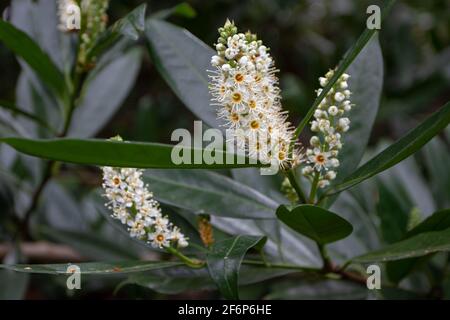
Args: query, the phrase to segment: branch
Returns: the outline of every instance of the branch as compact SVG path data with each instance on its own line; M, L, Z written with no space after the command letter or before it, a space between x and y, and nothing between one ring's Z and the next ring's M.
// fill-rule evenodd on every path
M42 261L61 262L65 262L69 261L74 262L79 262L84 260L80 254L70 247L66 245L55 244L43 241L37 242L24 242L19 245L20 251L24 256L31 260ZM11 251L15 249L14 244L4 243L0 245L0 261Z

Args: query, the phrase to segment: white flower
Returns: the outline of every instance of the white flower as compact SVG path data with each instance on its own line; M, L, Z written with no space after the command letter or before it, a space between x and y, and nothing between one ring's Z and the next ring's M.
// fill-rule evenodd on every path
M169 234L165 232L163 231L165 230L159 230L155 232L150 234L149 233L148 239L153 247L158 248L168 247L170 244L169 238Z
M231 70L231 66L230 65L226 63L227 64L223 64L221 68L222 68L222 71L227 72Z
M174 227L170 235L171 240L177 242L178 246L183 248L184 247L188 246L188 243L186 237L181 233L179 228L178 227Z
M319 180L318 183L318 187L320 188L324 188L328 186L330 184L328 180L322 179L323 180Z
M334 180L336 177L336 172L331 170L329 170L325 175L325 179L330 180Z
M312 173L313 171L313 167L309 166L304 166L306 167L302 168L302 174L304 175L308 175Z
M328 113L332 116L336 116L338 114L339 110L336 106L330 106L328 110Z
M336 168L340 166L340 163L338 159L336 158L331 158L329 162L330 166Z
M324 114L322 110L318 109L316 109L314 113L314 117L317 118L321 118L323 115Z
M347 97L343 94L344 93L339 92L335 93L334 98L337 102L341 102L345 100L344 99Z
M308 156L308 159L311 164L313 164L313 168L317 171L322 171L320 170L325 169L329 166L329 162L330 154L331 153L322 151L318 148L315 148L312 153L312 154Z
M310 140L310 144L313 146L317 147L320 146L320 141L319 137L315 136L312 136Z
M314 120L311 121L311 131L317 134L310 139L310 148L306 149L307 161L307 166L302 170L302 174L313 181L314 175L319 174L319 181L318 185L322 188L328 186L330 181L336 179L336 172L330 169L341 166L338 159L339 151L342 147L341 134L348 131L350 127L350 118L341 116L350 111L352 107L351 103L348 99L351 95L347 82L349 75L343 74L321 102L314 113ZM335 71L331 70L323 77L319 78L320 85L324 87L333 76ZM322 88L317 90L318 95L322 92ZM314 171L309 169L313 167Z
M223 28L219 29L220 36L218 43L225 44L217 49L217 54L223 61L217 64L217 58L212 58L212 64L216 69L210 73L210 90L213 97L214 104L219 105L218 117L223 120L228 129L232 130L237 147L251 157L255 157L264 162L274 161L281 166L293 165L301 160L296 158L299 154L295 147L290 158L289 147L294 137L291 125L286 121L287 115L282 109L280 91L273 60L270 55L267 47L263 45L261 41L256 39L256 35L239 33L233 22L227 21Z
M216 55L212 57L211 60L211 64L214 66L219 66L222 61L222 58L219 56Z
M343 89L347 89L348 87L348 83L345 81L341 81L340 84L340 88Z

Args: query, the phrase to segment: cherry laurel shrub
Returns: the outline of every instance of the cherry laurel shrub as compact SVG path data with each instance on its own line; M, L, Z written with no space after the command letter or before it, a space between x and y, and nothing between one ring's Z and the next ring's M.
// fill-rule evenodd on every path
M428 292L411 280L429 267L444 278L447 258L442 253L450 249L450 215L447 190L440 189L435 193L439 200L425 208L421 202L411 213L403 211L401 195L408 187L395 171L403 169L420 178L414 158L407 158L420 149L449 158L445 145L437 135L448 126L450 118L450 104L446 104L413 129L366 161L362 161L378 109L383 79L383 60L376 29L366 29L340 62L318 79L317 97L300 123L290 123L288 113L284 110L274 57L264 39L249 31L242 34L234 22L228 20L218 30L218 38L212 49L187 31L163 20L171 14L193 10L185 5L146 17L146 4L111 24L107 18L108 0L61 0L55 2L40 0L36 5L29 1L13 1L10 21L0 20L0 41L20 58L22 69L17 103L0 101L2 171L6 174L0 185L14 202L24 199L24 205L12 205L0 231L7 229L14 241L38 241L45 238L67 243L84 254L75 258L81 274L122 274L128 277L121 285L132 283L165 293L204 289L215 290L225 299L239 299L240 287L273 279L299 292L316 284L337 295L353 287L358 298L390 298L388 292L423 298ZM191 162L175 163L172 159L175 149L189 159L196 153L205 154L212 148L188 144L177 150L173 145L126 141L118 136L107 140L91 139L114 115L131 89L140 67L143 42L158 71L183 103L204 123L227 137L214 149L215 155L230 156L234 161L237 153L245 161ZM76 203L57 181L63 162L100 168L103 175L101 187L89 192L83 189L80 203ZM23 264L18 255L5 260L1 267L24 290L29 282L24 273L67 274L67 264ZM57 25L45 25L43 30L32 30L20 13L33 7L33 14L59 19ZM14 169L20 165L31 172L28 183L20 180ZM268 298L285 297L279 289L266 293ZM437 174L435 179L448 186L448 176ZM386 1L383 17L387 15L394 1ZM296 277L303 279L301 284L286 281ZM63 170L76 172L78 167L70 165ZM380 277L373 277L369 270L381 271ZM67 211L70 216L57 218L61 211ZM277 168L270 174L264 173L267 167ZM46 33L46 40L38 36L39 32ZM87 256L98 262L85 262Z

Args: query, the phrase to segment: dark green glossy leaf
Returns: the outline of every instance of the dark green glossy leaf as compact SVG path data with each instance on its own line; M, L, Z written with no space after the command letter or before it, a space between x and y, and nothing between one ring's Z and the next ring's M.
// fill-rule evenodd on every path
M55 129L49 126L44 120L37 116L18 107L12 103L6 101L0 100L0 108L3 108L12 112L12 114L20 116L32 121L54 133L55 133Z
M450 209L443 209L445 210L440 210L436 212L432 215L427 218L414 228L407 232L405 238L409 238L418 234L430 231L439 231L444 230L450 227Z
M353 228L351 224L336 214L317 206L309 205L299 205L290 210L286 206L282 205L277 210L276 214L278 218L288 226L299 233L313 240L322 245L340 240L352 234Z
M431 231L439 231L444 230L450 228L450 208L445 210L437 211L422 222L418 225L406 233L403 239L407 239L419 234ZM397 261L391 261L386 264L386 269L389 279L394 282L398 282L410 273L420 260L424 260L425 256L420 259L418 258L413 258L405 259Z
M149 184L157 199L163 203L189 210L196 213L205 213L213 215L228 217L254 219L274 218L274 213L277 206L277 203L258 192L242 184L222 175L212 172L207 171L191 170L147 170L144 174L145 181Z
M379 197L379 201L377 205L377 213L380 219L380 227L383 238L386 243L391 243L399 241L405 236L407 229L409 220L410 204L407 195L405 195L401 186L397 186L395 183L389 184L380 181L378 185Z
M57 67L53 63L49 57L27 34L13 26L12 24L0 19L0 40L11 50L20 57L33 69L43 82L56 92L60 97L64 97L66 93L66 89L64 77Z
M148 5L144 3L139 6L132 11L124 17L118 20L101 35L97 41L95 45L88 54L90 58L99 56L103 52L110 47L119 40L121 36L129 37L136 42L145 29L145 17L147 6Z
M149 45L149 50L154 63L160 73L175 93L180 99L197 117L201 119L209 126L215 128L220 128L220 121L217 120L216 109L210 105L211 96L208 90L208 77L207 70L211 69L210 60L214 53L212 49L200 40L186 30L173 25L164 21L153 19L148 19L145 32Z
M130 275L127 280L120 284L120 287L127 284L136 284L164 294L178 294L189 291L208 290L213 290L217 288L211 278L207 269L192 269L184 266L171 268L148 271L144 273L135 273ZM263 266L252 266L244 264L240 267L239 278L239 285L247 285L257 283L294 272L293 270L274 268L267 268Z
M0 270L0 283L2 284L0 290L0 300L20 300L24 298L29 281L29 275L16 273L10 270Z
M417 151L432 138L445 128L450 123L450 102L447 102L440 110L436 112L419 125L362 166L360 167L343 181L335 186L331 190L331 194L337 193L349 188L393 166L411 155Z
M9 145L21 152L30 155L51 160L88 165L140 168L188 169L203 168L215 169L224 168L255 167L262 166L259 164L248 164L248 159L239 159L246 160L247 164L238 164L239 161L233 161L234 164L184 164L184 163L177 165L172 162L171 156L173 145L168 145L155 143L121 142L104 140L88 139L84 140L67 138L60 139L37 140L18 138L2 138L0 141ZM188 149L183 150L190 152L192 156L195 152L204 154L202 149ZM222 159L226 160L226 154L223 152L218 152Z
M146 271L165 268L169 268L183 265L183 263L177 262L146 261L145 261L126 261L122 262L111 263L103 262L97 262L79 263L75 264L80 268L80 274L110 275L111 274L121 274ZM0 269L4 269L27 273L54 274L67 274L67 269L70 263L65 264L34 264L0 265Z
M118 245L113 242L109 241L94 233L72 231L68 230L58 230L51 228L39 227L39 234L54 241L66 244L76 249L84 257L94 259L109 261L116 261L122 259L135 259L139 258L131 251L127 251L123 246Z
M142 56L142 50L136 48L129 51L110 62L98 70L94 69L90 74L86 82L85 91L81 100L74 112L68 135L74 137L80 137L85 138L94 136L113 116L118 110L134 85L140 67Z
M427 171L430 177L430 183L433 196L435 198L436 202L440 208L445 208L450 206L450 195L449 197L450 189L450 153L448 144L446 144L444 140L439 137L436 137L423 147L423 154Z
M29 283L30 278L28 274L20 274L10 270L0 270L0 300L19 300L24 299ZM3 260L3 264L4 263L8 265L18 263L21 255L19 248L15 248L9 252Z
M421 233L412 237L390 245L382 249L359 256L352 259L353 261L362 263L375 262L391 261L422 256L441 251L450 251L450 228L441 231L437 231Z
M241 235L219 242L215 243L206 257L209 272L224 298L229 299L239 299L238 287L240 266L244 257L248 250L255 246L258 247L263 246L267 238L259 236L252 236Z

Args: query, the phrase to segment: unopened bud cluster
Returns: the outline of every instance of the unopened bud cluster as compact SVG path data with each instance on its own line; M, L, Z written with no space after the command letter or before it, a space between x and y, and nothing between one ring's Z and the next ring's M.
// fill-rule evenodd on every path
M351 110L352 105L349 99L351 95L347 82L349 75L344 73L338 80L318 106L314 114L314 119L311 123L311 130L314 134L310 140L310 146L306 151L306 165L302 170L302 174L312 181L316 179L319 187L323 188L329 185L331 180L336 179L336 170L340 164L338 157L339 152L342 147L342 134L349 130L350 120L344 115ZM334 70L330 70L325 77L319 78L321 87L325 87L334 74ZM323 89L316 90L319 97Z
M83 0L79 1L71 0L58 0L58 13L60 22L59 27L62 31L70 32L75 31L79 31L80 35L80 39L77 65L81 70L89 69L95 61L95 57L89 57L89 52L93 47L100 34L105 30L108 19L106 13L109 4L109 0ZM79 25L77 26L69 22L75 19L79 19Z
M82 32L80 36L80 44L78 58L78 65L82 68L92 68L91 64L95 61L88 61L88 53L93 47L100 34L105 30L108 19L106 12L109 4L109 0L82 0L81 4L82 14Z
M210 90L213 97L213 105L219 105L218 118L223 119L227 128L232 131L234 140L240 150L264 163L275 163L283 167L290 165L295 161L297 154L296 149L290 157L289 146L293 138L293 130L287 119L287 113L282 111L280 92L273 59L269 53L269 49L252 33L238 33L237 27L228 20L223 27L219 28L219 37L216 46L217 54L212 57L211 63L215 70L211 72Z

